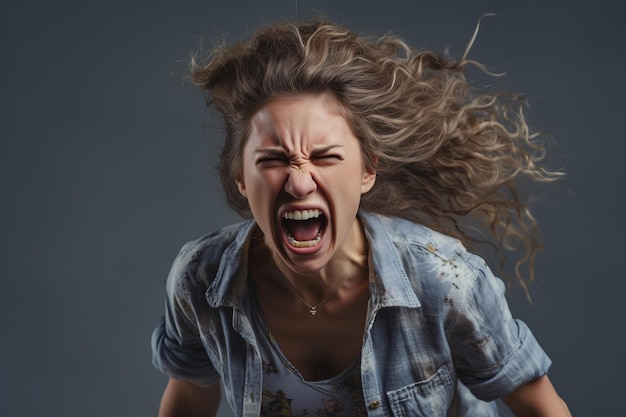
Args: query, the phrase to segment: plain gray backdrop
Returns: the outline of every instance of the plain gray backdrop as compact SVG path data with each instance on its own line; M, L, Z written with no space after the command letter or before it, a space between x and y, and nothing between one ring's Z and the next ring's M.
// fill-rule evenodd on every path
M296 0L228 1L1 1L0 6L0 247L0 416L155 416L166 378L151 367L150 336L163 311L164 280L180 245L213 229L239 220L226 206L215 173L215 148L211 143L221 135L216 121L207 114L201 94L183 83L185 60L200 38L234 40L250 34L260 23L308 17L314 9L362 33L379 36L393 31L414 46L461 55L481 14L492 12L498 16L486 18L470 57L507 76L492 83L525 94L530 104L531 125L552 134L558 145L553 151L552 166L565 166L569 177L558 187L542 189L536 213L544 229L545 247L538 262L538 283L533 289L534 307L513 295L511 303L515 314L527 322L554 362L550 376L575 416L624 416L623 389L625 331L624 216L626 117L624 113L626 55L623 3L604 0L594 1L325 1L303 0Z

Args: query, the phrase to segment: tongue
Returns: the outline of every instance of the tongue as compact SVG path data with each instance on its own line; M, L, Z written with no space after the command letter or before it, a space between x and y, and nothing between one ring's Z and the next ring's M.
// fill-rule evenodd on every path
M314 240L318 235L320 233L321 225L320 221L317 219L312 219L304 221L288 221L287 224L290 233L292 237L296 240L301 242L306 241Z

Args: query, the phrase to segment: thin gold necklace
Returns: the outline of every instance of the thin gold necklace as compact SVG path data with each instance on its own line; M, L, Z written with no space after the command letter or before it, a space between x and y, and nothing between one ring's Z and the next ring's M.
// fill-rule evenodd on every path
M322 304L332 297L343 285L346 281L354 269L354 263L349 271L337 287L333 290L318 303L314 305L309 304L296 290L289 281L282 273L280 274L283 279L292 292L296 295L299 300L307 306L309 307L309 313L314 317L317 313L317 308Z

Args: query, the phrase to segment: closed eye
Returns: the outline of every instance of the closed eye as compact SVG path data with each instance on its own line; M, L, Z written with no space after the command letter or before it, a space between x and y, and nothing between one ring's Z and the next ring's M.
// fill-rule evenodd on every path
M258 158L256 162L257 162L257 164L265 162L283 161L287 161L286 160L285 158L275 157L264 157L262 158Z
M255 162L257 165L268 164L284 163L288 163L288 157L284 153L278 152L267 151L265 152L259 152Z
M318 161L324 163L331 163L345 159L341 152L337 152L337 150L341 149L342 145L331 145L327 146L314 150L311 154L311 160Z
M315 163L323 165L331 165L338 162L342 161L344 159L342 155L336 154L322 154L324 155L319 155L314 157L313 159Z

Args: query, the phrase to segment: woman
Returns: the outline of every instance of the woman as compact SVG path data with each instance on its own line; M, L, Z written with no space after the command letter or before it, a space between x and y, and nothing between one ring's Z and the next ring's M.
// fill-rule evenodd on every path
M346 29L324 22L274 25L260 30L251 40L216 51L206 65L193 62L192 78L223 117L227 133L221 160L221 176L230 205L249 220L186 244L176 260L168 277L166 315L153 337L154 364L171 377L161 403L160 416L214 416L221 397L220 382L236 416L496 416L493 400L501 397L517 416L566 416L570 414L546 375L551 362L523 323L512 318L505 301L502 281L494 277L482 259L464 249L482 238L473 231L478 225L499 248L522 249L514 277L524 287L532 278L532 264L538 243L536 223L515 189L520 177L548 183L560 175L537 166L544 150L532 141L517 98L503 93L476 95L462 75L469 65L480 66L463 58L457 63L430 52L414 52L394 36L371 42ZM529 278L523 279L522 264L530 264Z

